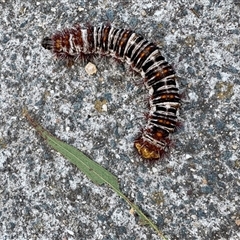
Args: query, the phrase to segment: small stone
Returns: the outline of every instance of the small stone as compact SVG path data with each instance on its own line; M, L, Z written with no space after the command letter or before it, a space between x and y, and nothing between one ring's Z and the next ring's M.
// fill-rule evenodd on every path
M84 11L84 8L83 7L79 7L78 10L79 12Z
M107 112L107 104L103 104L102 106L102 110L103 112Z
M92 75L96 73L97 72L97 68L96 67L93 63L89 62L85 67L85 71L86 71L88 75Z
M193 157L189 154L185 154L185 159L188 160L192 158Z
M71 234L69 235L74 236L74 232L70 230L67 229L66 232L67 230L68 234Z
M107 112L107 100L105 99L101 100L96 100L94 106L97 111L101 113L102 112Z
M236 219L235 222L237 226L240 226L240 219Z
M236 150L238 147L237 145L232 145L232 149Z
M133 215L134 215L135 211L132 207L129 211L130 214Z
M141 13L141 15L145 17L147 14L145 10L142 10Z
M152 170L153 173L156 173L158 171L157 168L153 167Z

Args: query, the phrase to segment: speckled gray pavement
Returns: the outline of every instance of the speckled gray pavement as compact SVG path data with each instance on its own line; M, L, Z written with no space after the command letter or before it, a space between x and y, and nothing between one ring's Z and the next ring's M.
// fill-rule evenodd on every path
M155 1L149 0L133 1L88 1L54 0L50 1L0 0L0 183L0 240L17 239L62 239L142 240L149 239L154 240L159 238L151 228L140 225L137 217L131 214L128 205L107 187L94 185L79 170L58 154L51 150L22 116L22 110L25 106L41 124L56 136L81 150L117 176L123 192L147 213L169 239L240 239L240 81L239 77L240 69L240 2L204 0L194 1ZM179 77L179 85L184 97L180 115L183 126L173 137L174 145L168 157L150 166L141 160L136 154L133 148L134 139L145 122L144 113L148 112L147 105L148 94L141 83L141 77L129 71L128 67L111 59L97 58L93 61L98 70L94 76L88 76L81 64L68 68L55 60L49 52L41 47L42 38L59 29L72 25L77 22L100 25L109 22L118 27L132 29L161 46L162 53L174 67ZM105 103L104 111L99 111L96 103Z

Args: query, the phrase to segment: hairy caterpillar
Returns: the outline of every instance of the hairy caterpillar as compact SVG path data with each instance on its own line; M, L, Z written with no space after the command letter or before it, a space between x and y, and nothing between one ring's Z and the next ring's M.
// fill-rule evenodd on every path
M144 83L149 92L149 103L150 109L147 118L147 123L140 134L133 143L138 152L144 159L155 160L162 158L168 151L171 141L169 138L169 134L174 132L178 124L177 113L181 103L174 70L165 60L160 51L158 46L146 40L140 35L130 30L118 29L109 25L97 27L89 26L83 28L79 25L74 26L57 32L50 37L45 37L42 41L42 46L50 51L58 58L65 59L69 62L73 62L79 59L92 57L97 54L111 56L129 64L134 71L141 74L144 80Z

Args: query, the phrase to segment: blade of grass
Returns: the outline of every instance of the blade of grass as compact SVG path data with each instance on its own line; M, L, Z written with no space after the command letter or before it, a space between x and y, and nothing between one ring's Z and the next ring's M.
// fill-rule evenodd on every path
M84 154L76 148L69 145L58 139L46 130L36 121L32 118L26 109L23 109L23 114L29 123L34 127L41 137L45 139L49 146L51 146L55 150L61 154L80 169L86 176L96 184L101 185L105 183L111 187L113 191L114 191L127 202L130 206L139 216L143 223L147 224L155 230L162 239L166 239L163 234L154 223L154 222L147 217L140 209L140 208L129 200L121 191L119 186L117 177L112 174L100 165L89 158Z

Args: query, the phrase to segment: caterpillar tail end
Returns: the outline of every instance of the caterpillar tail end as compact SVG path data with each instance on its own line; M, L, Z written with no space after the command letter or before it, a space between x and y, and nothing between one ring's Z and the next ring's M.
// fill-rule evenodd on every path
M157 160L162 158L162 156L161 151L160 151L150 144L143 143L143 141L136 140L134 143L134 145L140 156L147 160Z

